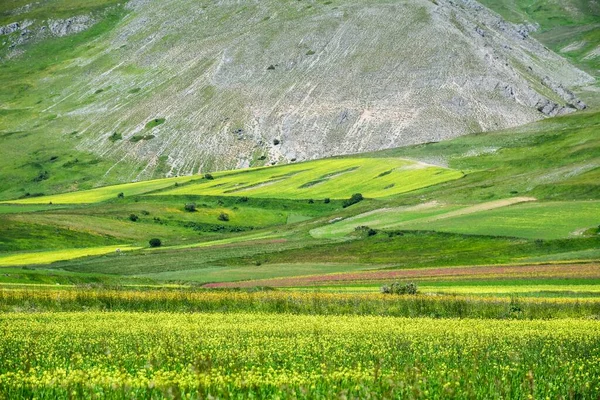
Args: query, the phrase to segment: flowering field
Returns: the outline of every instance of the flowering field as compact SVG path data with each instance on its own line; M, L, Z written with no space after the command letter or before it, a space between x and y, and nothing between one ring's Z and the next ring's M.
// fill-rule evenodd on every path
M328 315L370 315L404 317L468 318L503 319L552 319L567 318L600 319L600 301L597 296L587 297L566 297L558 294L553 297L511 297L486 294L420 294L413 296L391 296L378 293L348 293L268 290L264 291L210 291L189 289L178 287L145 288L141 289L127 288L123 289L54 287L38 288L0 288L0 312L69 312L73 311L136 312L161 312L262 313Z
M44 399L84 397L119 398L249 398L332 398L336 397L363 398L375 397L426 398L595 398L600 391L600 323L590 320L516 321L411 319L368 316L319 316L254 313L215 314L152 313L78 313L5 314L0 317L0 395L10 398L21 397Z

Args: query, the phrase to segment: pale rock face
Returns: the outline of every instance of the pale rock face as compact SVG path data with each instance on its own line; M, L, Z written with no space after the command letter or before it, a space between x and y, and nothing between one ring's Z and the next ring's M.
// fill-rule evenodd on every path
M252 162L271 164L368 151L446 139L473 132L502 129L585 108L570 89L593 82L593 77L579 70L529 36L536 26L511 24L473 0L417 0L390 2L350 0L330 5L308 2L216 0L205 4L184 0L133 0L127 6L130 12L111 33L97 41L98 53L73 60L71 67L77 72L47 111L71 117L72 130L80 131L80 149L144 168L125 179L139 179L153 176L159 157L167 158L169 175L193 174L203 170L250 166ZM79 31L94 22L83 16L48 24L51 33L58 36ZM146 132L145 123L156 117L167 118L165 123L151 130L155 138L132 143L127 139ZM91 94L103 87L111 87L111 92L90 99ZM115 131L122 133L124 141L113 142L106 139Z
M84 15L69 18L60 20L50 20L46 23L49 29L53 36L60 37L78 33L83 31L89 28L95 22L90 16Z

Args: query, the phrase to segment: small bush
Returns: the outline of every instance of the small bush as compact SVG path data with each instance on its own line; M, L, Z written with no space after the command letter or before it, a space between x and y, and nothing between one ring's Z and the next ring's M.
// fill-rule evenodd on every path
M129 219L129 220L133 222L137 222L139 219L139 217L135 214L130 214Z
M142 210L140 213L145 216L151 215L150 214L150 212L146 210Z
M207 172L204 176L205 179L209 180L213 180L215 178L211 175L213 174L208 173Z
M418 288L416 284L411 282L412 283L402 284L398 282L395 282L390 285L391 286L385 285L381 287L381 293L387 294L404 295L414 295L418 293Z
M221 212L219 216L218 215L218 220L223 221L229 221L229 215L227 213Z
M49 179L49 175L48 171L42 171L44 172L40 172L33 180L35 182L40 182Z
M197 210L196 205L195 203L186 203L184 207L184 210L190 212L195 212Z
M117 195L117 198L121 199L124 198L124 194L125 193L121 192Z
M108 137L109 141L113 142L113 143L119 140L122 140L122 135L119 133L115 132L110 136Z
M324 201L325 204L329 204L330 202L330 198L325 198Z
M244 196L237 199L238 204L239 203L244 203L249 201L249 198L246 196Z
M308 202L310 204L314 204L314 200L313 199L309 199Z
M155 118L147 123L145 127L147 129L151 129L164 123L167 120L164 118Z
M356 193L351 196L350 199L345 200L343 203L343 207L345 208L355 204L365 199L364 198L361 193Z
M278 139L276 137L273 141L274 146L275 145L278 145L282 142Z
M377 231L367 226L359 226L355 228L355 232L368 236L373 236L377 234Z
M160 247L162 244L161 240L157 238L151 238L149 242L150 247L156 248L154 247Z

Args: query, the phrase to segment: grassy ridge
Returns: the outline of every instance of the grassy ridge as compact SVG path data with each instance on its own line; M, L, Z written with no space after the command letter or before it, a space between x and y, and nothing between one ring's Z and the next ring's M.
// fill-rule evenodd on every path
M85 191L10 201L5 203L20 204L63 204L94 203L116 198L119 192L129 196L157 191L178 184L187 183L180 187L161 191L160 195L182 195L225 196L298 199L347 198L354 193L362 193L367 197L386 197L455 179L462 177L460 172L438 167L423 165L409 160L395 159L380 160L353 158L342 158L316 161L290 165L216 173L212 174L215 179L207 179L184 177L161 179L106 187Z

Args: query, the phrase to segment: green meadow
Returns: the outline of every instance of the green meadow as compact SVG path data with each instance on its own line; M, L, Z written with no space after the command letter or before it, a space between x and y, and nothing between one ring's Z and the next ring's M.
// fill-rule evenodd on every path
M209 285L221 283L246 285L277 279L335 274L478 265L520 265L524 263L550 263L595 262L599 260L600 191L597 178L600 165L597 113L587 112L540 122L521 129L470 135L447 141L354 156L342 157L294 164L136 182L72 192L10 200L0 203L0 264L9 269L0 281L28 283L33 279L30 272L54 274L56 281L66 282L55 273L86 276L112 283L120 277L129 281L160 284ZM161 247L149 248L149 239L160 239ZM348 202L355 193L362 193L362 201ZM23 274L16 273L19 267L26 268Z

